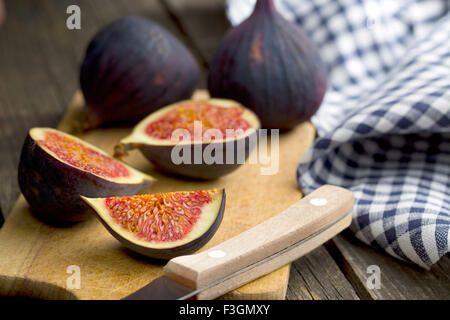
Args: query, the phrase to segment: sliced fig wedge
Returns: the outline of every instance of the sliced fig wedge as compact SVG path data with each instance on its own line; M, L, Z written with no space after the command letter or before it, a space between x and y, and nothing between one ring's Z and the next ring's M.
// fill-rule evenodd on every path
M123 139L115 148L115 156L120 158L126 155L129 150L137 148L159 169L184 176L201 179L215 179L231 172L243 164L257 143L257 132L260 127L260 121L255 114L235 101L222 99L211 99L203 101L197 101L189 100L170 105L149 115L137 125L129 136Z
M160 194L137 195L126 197L94 198L81 197L96 211L98 217L108 231L126 247L143 255L158 259L170 259L176 256L188 254L198 250L210 240L217 230L222 220L225 206L225 189L208 190L164 193Z
M143 189L150 187L156 180L152 177L141 172L117 160L98 148L72 135L50 128L31 128L28 133L23 146L19 165L18 178L20 188L24 196L30 205L34 213L50 221L79 221L84 220L88 217L91 210L80 198L80 194L92 197L122 196L134 194Z

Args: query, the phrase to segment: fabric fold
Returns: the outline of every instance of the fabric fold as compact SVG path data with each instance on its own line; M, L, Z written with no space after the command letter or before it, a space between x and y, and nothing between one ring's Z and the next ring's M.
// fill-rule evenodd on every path
M428 268L448 252L450 221L450 15L447 1L396 1L394 6L391 1L312 0L299 3L291 0L276 1L277 8L288 18L300 24L319 49L328 69L330 85L321 107L312 120L320 135L312 148L301 158L297 174L299 184L307 193L324 184L333 184L348 188L355 193L355 210L351 229L357 238L398 258ZM227 10L231 21L238 24L251 9L254 1L229 0ZM375 2L380 9L375 13L370 11Z

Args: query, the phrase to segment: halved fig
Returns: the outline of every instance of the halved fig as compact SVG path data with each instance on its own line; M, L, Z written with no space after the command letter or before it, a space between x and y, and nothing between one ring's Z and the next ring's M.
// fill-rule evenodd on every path
M170 105L149 115L137 125L129 136L123 139L115 148L115 156L120 158L126 155L129 150L137 148L158 168L168 172L199 179L214 179L229 173L238 168L239 165L243 164L257 143L257 132L260 127L260 122L255 114L235 101L220 99L211 99L203 101L197 101L189 100Z
M125 197L93 198L82 197L95 211L98 217L108 231L126 247L143 255L158 259L170 259L176 256L188 254L198 250L210 240L218 228L222 220L225 206L225 189L208 190L141 195Z
M140 172L123 163L118 161L100 149L72 135L50 128L31 128L28 133L23 146L18 171L18 179L20 188L24 196L30 205L34 213L48 221L63 221L68 222L84 220L89 217L90 207L80 199L80 194L92 197L102 197L133 194L152 185L156 180L150 176Z

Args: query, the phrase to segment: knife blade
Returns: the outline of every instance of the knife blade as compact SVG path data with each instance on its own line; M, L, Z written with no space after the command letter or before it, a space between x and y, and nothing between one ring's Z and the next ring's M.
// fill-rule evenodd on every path
M214 299L255 279L273 271L295 260L316 248L339 233L350 225L351 221L353 204L353 194L348 190L336 186L324 185L279 214L248 230L206 251L192 255L177 257L169 261L164 268L163 275L123 299L128 300L183 300L195 298L200 299Z

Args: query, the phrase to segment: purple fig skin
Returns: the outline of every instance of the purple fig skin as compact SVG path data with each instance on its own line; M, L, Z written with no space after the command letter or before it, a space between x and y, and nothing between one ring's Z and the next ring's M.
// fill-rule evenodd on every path
M129 124L137 122L153 111L174 102L190 98L199 79L200 71L198 64L185 46L170 33L162 27L151 21L140 17L130 16L116 21L107 26L98 33L89 44L80 72L80 82L89 115L88 119L93 127L103 124Z
M207 164L202 160L202 164L194 164L194 145L188 145L182 148L190 148L191 158L190 164L174 164L171 158L172 150L174 146L167 146L140 144L138 147L142 154L158 168L162 171L168 172L177 175L200 180L212 180L217 179L234 171L242 165L242 163L237 163L238 139L245 139L245 150L239 150L239 152L245 152L245 158L246 160L257 144L252 144L248 141L254 141L258 138L256 130L254 133L244 138L237 138L236 140L232 140L219 144L223 151L221 158L226 162L228 149L227 146L234 145L232 149L234 153L234 160L232 164ZM202 154L206 147L208 146L219 145L217 144L211 143L209 144L202 144Z
M219 227L222 221L225 209L226 199L225 191L223 189L222 194L222 199L218 214L212 225L199 237L190 242L183 245L171 248L159 249L145 247L137 244L131 240L123 237L116 233L111 226L102 219L100 215L96 214L101 222L109 232L127 248L142 255L152 258L162 260L169 260L177 256L191 254L203 247L214 235Z
M48 223L75 222L86 220L91 216L93 211L79 196L83 195L89 197L104 197L132 195L141 190L150 187L155 181L144 180L140 183L134 184L118 183L104 179L89 172L78 169L55 158L40 147L28 133L23 146L18 171L19 186L23 195L28 202L34 214Z
M212 97L224 98L236 100L255 112L261 120L262 128L288 130L311 117L318 110L327 88L327 76L325 68L318 51L300 28L295 24L283 18L276 10L272 0L258 0L253 14L246 20L239 25L229 30L221 41L212 61L208 78L208 88Z
M136 126L130 136L124 138L115 147L114 157L123 158L130 150L137 149L158 169L167 173L198 180L213 180L230 173L244 163L256 146L258 142L261 124L259 119L253 112L236 102L231 100L208 99L208 100L193 102L209 105L223 107L238 107L241 116L247 121L250 127L233 137L219 136L214 140L197 139L193 142L190 137L181 139L175 138L175 140L154 138L147 131L148 126L176 108L186 103L192 103L193 100L176 102L150 115ZM194 126L194 136L198 134L202 135L202 131L196 133L195 121L186 119L183 121L191 121Z

